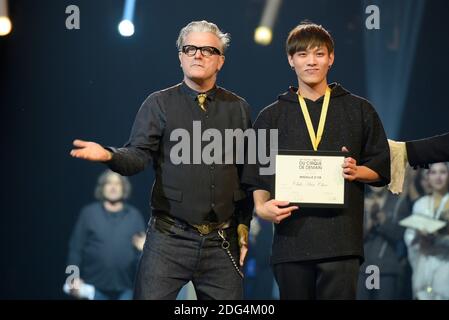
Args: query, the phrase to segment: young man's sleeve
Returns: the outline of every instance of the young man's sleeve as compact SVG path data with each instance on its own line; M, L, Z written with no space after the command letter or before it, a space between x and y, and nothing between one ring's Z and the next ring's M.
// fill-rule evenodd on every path
M363 105L363 145L359 164L367 167L376 172L380 176L380 180L374 183L369 184L373 186L380 187L387 185L390 181L390 151L386 135L380 119L376 111L368 102Z
M249 147L250 140L245 139L244 160L245 158L244 164L237 165L238 169L239 179L240 179L242 192L241 197L235 196L237 198L236 205L236 215L238 224L244 224L249 228L253 213L254 204L251 190L248 185L243 182L243 175L245 164L247 161L247 153L252 151ZM250 107L248 103L244 101L241 106L242 117L243 123L243 130L251 130L252 128L251 116L250 111Z
M265 190L272 193L274 179L274 175L268 175L260 174L260 168L269 167L270 163L264 164L260 163L259 153L263 151L259 147L261 146L259 140L261 137L259 134L259 130L266 130L265 141L265 147L266 156L270 155L270 135L271 121L269 113L267 110L262 110L259 114L253 126L256 137L256 145L249 148L250 152L255 152L255 163L247 163L244 168L242 180L244 184L246 184L251 191L258 190Z
M136 116L128 142L121 148L105 147L113 154L111 160L106 163L110 169L124 176L129 176L143 171L151 159L152 152L158 152L161 137L165 126L165 114L157 100L157 98L154 94L149 96L140 108Z

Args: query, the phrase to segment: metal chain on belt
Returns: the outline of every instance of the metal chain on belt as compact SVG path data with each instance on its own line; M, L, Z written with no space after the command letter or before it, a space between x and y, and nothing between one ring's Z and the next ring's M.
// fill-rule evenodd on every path
M229 249L230 245L229 241L226 240L223 229L219 229L218 232L218 234L223 241L222 243L222 247L226 252L230 258L232 263L233 263L235 269L242 278L244 278L244 276L242 272L239 268L236 262Z

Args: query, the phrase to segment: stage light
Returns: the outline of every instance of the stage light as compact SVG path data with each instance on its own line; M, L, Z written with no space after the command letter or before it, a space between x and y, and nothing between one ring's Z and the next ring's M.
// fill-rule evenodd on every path
M11 32L12 28L12 24L10 19L8 15L8 5L7 0L0 0L0 36L4 36L8 35Z
M133 19L135 7L135 0L126 0L125 3L124 11L122 20L119 24L118 28L119 32L122 36L128 37L133 35L134 33L135 27L134 29Z
M134 33L134 24L129 20L125 20L121 21L118 27L119 33L123 36L128 37L133 35Z
M254 35L254 39L256 43L263 45L268 45L271 43L272 39L272 31L270 28L263 26L258 26L260 27L256 28Z
M267 0L264 9L261 21L259 25L256 29L254 33L254 41L261 45L268 45L271 43L273 34L272 33L273 28L277 17L280 6L281 6L282 0Z
M7 17L0 17L0 36L4 36L10 33L12 28L11 22L9 18Z

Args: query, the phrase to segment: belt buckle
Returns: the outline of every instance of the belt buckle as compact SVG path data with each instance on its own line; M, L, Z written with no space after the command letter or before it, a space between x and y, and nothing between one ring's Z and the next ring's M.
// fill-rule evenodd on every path
M213 229L211 225L206 224L202 224L200 225L195 225L196 229L203 235L206 235L210 233Z

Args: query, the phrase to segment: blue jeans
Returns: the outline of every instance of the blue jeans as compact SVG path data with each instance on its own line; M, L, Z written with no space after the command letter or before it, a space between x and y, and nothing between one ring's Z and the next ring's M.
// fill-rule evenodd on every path
M221 246L222 242L216 230L207 235L202 235L194 229L178 222L164 230L157 226L156 218L152 217L148 227L146 240L137 273L134 295L135 299L175 299L179 291L188 281L192 281L199 300L208 299L217 299L221 300L228 299L235 300L243 298L243 280L235 268L228 254ZM225 229L225 237L230 243L229 249L237 265L239 260L239 253L236 226Z

